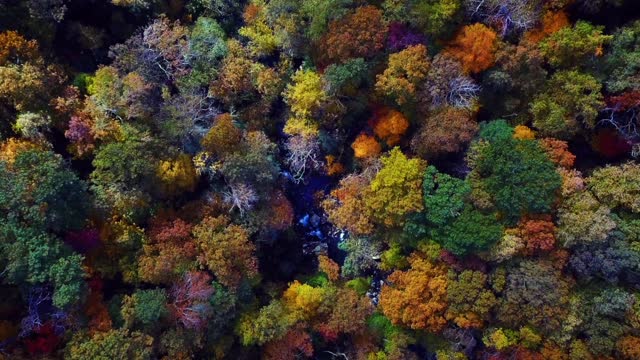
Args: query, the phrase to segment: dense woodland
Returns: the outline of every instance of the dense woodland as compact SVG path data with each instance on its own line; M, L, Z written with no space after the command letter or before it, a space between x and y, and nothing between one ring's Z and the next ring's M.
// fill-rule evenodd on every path
M142 360L146 359L523 360L640 360L640 2L629 0L0 0L0 359Z

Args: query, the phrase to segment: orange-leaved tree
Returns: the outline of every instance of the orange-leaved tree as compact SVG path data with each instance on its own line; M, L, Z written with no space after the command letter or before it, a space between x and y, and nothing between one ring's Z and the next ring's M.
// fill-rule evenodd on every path
M323 45L322 49L326 49L326 57L331 62L342 62L351 58L360 57L370 57L374 55L384 47L384 42L387 31L387 27L383 19L382 11L373 6L363 6L358 8L352 13L330 23L328 32L322 40Z
M349 231L352 235L363 235L370 234L373 230L373 225L370 216L366 210L364 195L369 186L369 181L364 175L349 175L340 180L338 188L332 190L329 196L323 201L322 206L328 216L329 221L338 228Z
M495 61L495 53L497 49L498 40L496 32L483 24L477 23L472 25L468 25L464 27L449 46L447 51L461 62L464 71L468 73L478 73L487 69L493 65Z
M203 254L202 261L216 276L220 283L232 287L237 287L244 278L254 278L258 273L257 260L254 255L255 245L249 241L249 233L243 227L230 223L230 219L224 216L217 217L207 217L194 228L193 232L196 242Z
M409 122L401 112L391 109L384 108L376 112L371 122L376 136L380 139L386 142L387 145L392 146L398 144L401 138L406 132L409 126Z
M380 306L384 315L390 319L393 324L407 326L412 329L439 332L445 327L447 321L444 316L447 306L447 288L448 282L446 270L443 266L433 264L418 254L414 253L409 257L410 269L406 271L396 271L389 276L387 282L382 288L380 296Z
M351 146L354 152L354 156L357 158L369 158L377 156L381 151L381 146L377 140L372 136L368 135L364 133L360 133L355 139Z

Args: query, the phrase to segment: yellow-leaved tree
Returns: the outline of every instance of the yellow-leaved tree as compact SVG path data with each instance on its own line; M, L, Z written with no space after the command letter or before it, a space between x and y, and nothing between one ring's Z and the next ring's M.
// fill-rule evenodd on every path
M389 154L381 158L382 168L371 182L370 186L364 200L374 219L378 222L388 226L401 226L404 222L405 217L411 213L423 210L422 191L422 184L423 176L427 163L421 159L408 159L397 146L391 150Z

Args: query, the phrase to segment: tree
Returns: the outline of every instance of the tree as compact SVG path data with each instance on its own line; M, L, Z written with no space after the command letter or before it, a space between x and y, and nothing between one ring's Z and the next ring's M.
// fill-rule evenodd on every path
M327 296L327 290L323 287L315 287L307 284L303 284L295 280L285 291L282 296L282 302L292 318L299 320L306 320L313 319L317 314L319 308Z
M398 111L391 109L383 109L376 112L372 120L374 133L380 139L384 141L387 145L392 146L396 145L407 130L409 126L409 122L403 114Z
M627 163L617 166L609 166L595 170L591 176L587 180L587 184L589 188L599 200L612 207L617 208L617 207L626 209L636 213L640 212L640 166L633 163Z
M426 330L432 332L440 332L446 324L444 316L447 305L446 294L448 283L445 269L440 265L434 265L427 260L414 253L408 258L412 268L406 271L395 271L389 276L388 281L382 288L380 296L380 306L384 314L394 325L404 325L416 330Z
M395 226L402 225L406 216L413 212L420 212L423 208L421 187L423 172L425 168L425 162L419 159L408 159L397 146L389 154L381 158L382 168L371 181L368 194L364 198L365 203L371 211L372 217L378 222L388 226Z
M192 69L189 77L193 79L195 85L208 85L217 73L216 65L219 65L222 59L227 55L228 49L225 41L226 35L221 26L213 19L199 16L189 35L189 49L188 56Z
M565 27L552 34L540 43L541 52L552 66L569 68L576 67L584 63L591 58L603 55L603 47L614 37L607 35L603 35L604 28L600 26L595 26L585 21L577 21L573 27Z
M95 148L95 144L97 135L94 129L94 120L87 114L81 112L71 117L68 124L68 128L63 135L70 141L70 150L78 157L82 157L92 152Z
M228 53L219 69L217 78L212 81L209 87L209 95L220 99L228 106L236 106L248 101L255 99L256 95L254 81L256 63L250 59L246 49L236 40L232 39L227 41Z
M495 243L502 237L503 227L497 221L496 214L485 214L467 205L455 219L448 223L432 231L432 238L456 256L462 256L481 251L486 250Z
M28 40L15 31L5 31L0 33L0 66L4 66L9 62L13 63L30 59L36 58L40 57L37 40Z
M304 180L305 176L311 171L317 170L321 169L323 164L319 159L320 149L320 144L318 138L309 136L298 135L288 138L285 146L289 155L286 159L292 174L293 179L296 183Z
M379 142L372 136L368 135L364 133L360 133L355 139L351 146L354 152L354 157L364 159L377 156L381 151L381 146Z
M475 116L473 112L469 110L447 106L438 111L430 112L422 126L417 131L414 135L411 141L411 148L419 155L428 159L435 158L449 154L458 152L473 139L478 130L478 126L475 120Z
M624 358L630 360L635 360L640 358L640 338L636 336L629 335L622 338L618 341L618 347Z
M340 266L332 260L332 259L325 255L318 255L318 271L325 273L330 281L337 281L340 276Z
M224 160L225 155L238 151L242 138L242 131L235 126L231 114L226 113L216 117L214 124L203 138L201 142L203 149L213 156Z
M544 14L541 21L537 28L531 30L524 34L524 39L534 43L538 43L547 37L570 25L570 22L566 12L562 10L555 12L551 10L547 10Z
M121 73L137 72L150 82L155 83L161 83L165 81L173 81L187 75L190 71L190 65L187 54L189 53L188 29L177 22L172 22L165 16L161 16L146 27L138 34L128 39L125 43L113 46L110 50L110 56L115 60L113 64Z
M232 184L246 183L251 185L258 191L265 191L272 188L274 180L276 179L280 171L278 163L275 161L277 147L262 131L252 131L244 134L242 143L238 150L226 156L224 161L220 170L227 183Z
M520 233L525 245L524 249L526 254L533 254L542 251L549 251L553 249L556 241L555 236L556 228L550 216L542 216L538 219L534 218L530 219L522 219L518 226Z
M528 127L523 125L517 125L514 129L514 133L513 135L514 139L521 140L534 140L535 138L535 132Z
M550 160L557 165L566 169L570 169L573 167L576 157L569 150L568 143L565 141L559 140L552 138L545 138L540 140L540 144L547 154Z
M421 44L409 47L399 52L389 55L388 65L384 72L376 76L376 91L383 96L387 96L395 100L397 104L401 106L407 102L413 102L416 92L418 86L426 77L430 64L427 54L427 50L425 46Z
M134 9L139 10L148 8L151 4L152 4L157 0L111 0L112 3L117 6L127 7L131 7Z
M142 252L138 259L138 272L141 280L152 283L160 283L167 284L176 280L181 277L183 273L195 267L195 260L197 253L196 245L191 235L192 225L180 219L158 222L153 222L149 230L149 235L148 240L142 247Z
M343 277L356 277L362 275L366 272L377 268L378 264L376 260L381 254L381 247L379 243L374 240L362 237L351 236L339 244L339 249L348 252L341 269Z
M483 108L491 111L494 117L500 118L508 115L512 124L524 124L530 121L528 110L530 106L531 98L535 97L544 86L547 79L547 72L544 59L537 45L528 41L520 41L516 46L505 42L500 43L496 55L496 65L484 73L482 81L483 89L482 98Z
M246 37L250 40L248 46L253 55L258 56L268 56L276 50L280 44L280 39L269 25L267 21L266 4L263 0L253 0L245 9L243 16L246 25L238 30L239 34Z
M335 299L331 302L333 303L329 313L328 320L317 326L325 338L330 337L334 334L359 334L366 326L366 321L373 311L373 307L369 298L360 295L351 288L340 288L335 294Z
M514 32L518 33L532 28L537 22L540 15L541 1L536 0L465 0L467 12L470 16L479 18L488 24L497 26L500 30L503 36Z
M497 49L497 35L494 31L482 24L477 23L463 27L460 32L449 46L447 50L451 55L460 61L464 72L469 73L479 73L491 67L495 61L495 52Z
M289 331L281 338L269 342L265 345L264 352L264 358L268 360L287 359L292 359L302 355L310 358L313 354L313 346L311 338L307 332L298 329L294 329Z
M250 210L258 199L257 195L253 188L248 185L244 183L237 183L229 185L230 190L223 193L223 199L226 204L230 206L229 210L230 212L237 208L240 216L244 216L247 210Z
M278 301L273 301L268 305L261 308L256 312L245 313L241 317L236 328L236 333L240 338L241 343L246 346L256 344L261 345L284 336L295 321L288 314L283 304Z
M424 173L423 186L424 204L426 221L438 227L443 226L457 217L462 211L468 196L471 191L469 184L464 181L439 172L433 165L429 165Z
M605 106L601 92L602 85L593 76L575 71L561 71L554 74L548 83L547 90L536 97L531 104L530 111L534 118L533 125L544 135L567 139L580 132L583 126L587 129L593 129L596 125L595 121L599 112Z
M114 359L127 359L144 360L152 358L152 350L153 338L140 332L131 332L125 329L118 329L95 333L93 336L82 336L79 334L71 340L66 349L66 357L72 360L91 359L101 360Z
M366 199L365 194L366 190L369 186L369 181L363 174L355 175L351 174L341 179L339 183L339 187L331 191L328 197L322 202L322 206L328 216L329 221L337 227L343 229L356 236L370 234L373 230L373 223L371 218L366 209L365 203Z
M574 194L565 199L564 203L559 210L558 217L558 240L562 242L563 246L570 247L576 244L585 243L601 242L605 241L610 231L616 227L616 223L610 218L610 210L606 205L602 204L588 191L582 191Z
M333 21L329 24L329 29L321 41L326 52L327 59L331 62L343 62L351 58L368 58L373 56L383 48L387 29L382 17L382 11L373 6L361 6L351 13L337 20ZM356 43L358 46L351 46Z
M623 289L615 288L593 289L595 290L586 289L578 293L578 311L585 315L578 329L586 335L585 342L589 349L594 355L599 356L612 353L616 346L616 341L620 339L625 332L624 317L631 309L635 301L635 297Z
M608 68L609 76L605 83L609 91L615 93L619 93L624 91L639 90L637 83L638 76L640 75L640 51L637 44L640 42L640 21L636 21L628 26L623 27L614 33L611 43L610 49L605 58L606 63Z
M110 211L130 217L136 218L143 214L149 204L155 172L155 157L154 150L155 144L153 140L149 138L148 133L132 127L123 126L123 140L105 144L96 150L92 164L94 169L91 174L92 190L96 193L97 202Z
M269 197L269 212L270 216L267 220L269 227L275 230L286 230L291 226L294 216L294 210L291 203L281 191L277 191L276 193Z
M491 194L497 208L503 213L507 220L513 221L526 214L548 213L551 209L561 184L561 176L555 171L555 167L537 142L533 140L518 140L511 138L502 138L493 142L488 146L482 148L477 167L487 191Z
M197 175L191 157L186 154L179 154L176 158L159 162L156 172L156 176L160 182L159 185L159 189L161 194L167 197L175 197L184 193L193 191L197 183Z
M228 218L224 216L218 217L207 217L196 226L193 231L195 240L203 254L201 261L214 273L219 281L226 286L235 287L239 286L242 279L251 279L257 275L257 260L254 255L255 247L249 240L249 235L245 229L239 225L231 224Z
M450 273L447 289L447 301L449 304L446 314L446 318L453 321L457 325L464 328L474 327L480 329L489 318L490 312L497 302L495 295L487 288L488 280L486 275L478 271L465 270L459 274Z
M138 325L145 329L151 328L169 315L169 311L167 307L168 298L164 289L150 289L148 290L138 290L131 295L126 295L123 299L121 311L122 316L126 328L132 328Z
M455 0L429 0L425 1L413 0L385 0L382 4L385 18L397 22L409 22L412 26L421 30L434 37L447 33L456 24L459 19L459 12L461 9L461 1Z
M19 114L14 125L14 129L21 134L23 138L35 140L44 139L44 134L48 131L51 124L51 119L47 114L27 112Z
M59 67L52 65L46 66L38 47L38 43L34 40L28 40L15 31L0 32L0 99L11 107L19 111L33 111L45 109L53 94L60 86L64 80L63 72Z
M63 250L60 257L51 266L49 270L49 281L54 287L53 304L62 309L68 308L83 298L86 288L84 281L85 273L82 263L84 259L80 254L71 254L67 253Z
M65 229L78 229L83 225L84 214L90 203L86 193L86 184L78 178L76 174L68 168L60 156L49 150L25 147L16 144L16 153L12 155L12 162L0 158L0 176L3 180L0 186L0 213L5 219L23 222L35 227L57 231Z
M207 273L199 271L186 272L180 281L173 285L170 292L170 300L169 309L174 319L188 329L201 329L206 326L206 322L213 311L209 302L211 297L215 291L211 284L211 278Z
M330 95L334 95L340 93L351 93L359 87L368 81L369 73L369 64L362 58L354 58L356 59L351 59L341 64L331 64L324 71L323 76L327 90Z
M285 101L290 107L292 114L285 127L285 132L290 135L302 135L306 136L315 135L317 131L317 126L313 120L314 117L321 108L323 103L327 101L328 97L324 90L321 76L312 70L304 70L300 69L293 75L292 79L293 83L288 85L283 94ZM301 127L299 123L308 124Z
M506 284L501 301L496 308L498 319L513 327L528 325L536 327L546 332L552 331L560 328L563 315L567 313L568 298L570 283L563 278L559 270L548 262L525 260L515 266L507 275Z
M521 237L517 229L506 229L503 235L490 249L488 253L483 255L483 258L500 263L508 260L520 254L525 246L524 241Z
M621 237L614 231L607 241L579 244L574 247L574 251L570 259L569 264L570 268L577 278L586 282L596 279L601 279L611 284L616 284L625 279L626 275L638 271L639 267L640 254L633 250L627 240Z
M472 109L476 106L477 99L481 88L471 78L464 74L462 67L459 61L446 53L440 53L434 57L426 79L423 84L419 92L419 97L421 110L426 113L433 109L437 109L445 106L449 106L466 109Z

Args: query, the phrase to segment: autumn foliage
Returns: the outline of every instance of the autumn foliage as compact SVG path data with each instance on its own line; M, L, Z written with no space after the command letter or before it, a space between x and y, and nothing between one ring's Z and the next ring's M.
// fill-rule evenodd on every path
M474 73L479 73L491 67L495 61L495 54L498 42L497 35L493 30L482 24L477 24L469 25L462 28L460 32L449 47L447 48L447 52L452 55L460 61L465 72Z
M640 360L640 21L634 0L91 0L0 0L0 359L136 360L239 359L465 360Z
M447 279L445 270L441 266L432 264L427 260L416 254L409 256L410 269L406 271L397 271L391 274L388 279L389 284L383 287L380 297L380 305L384 314L395 324L401 324L414 329L422 329L437 333L442 330L446 324L444 313L447 307L446 296Z
M521 221L518 228L520 232L520 236L523 238L525 245L524 251L528 254L532 254L541 251L549 251L553 249L556 241L555 236L556 228L548 215L539 219L526 219Z
M257 276L257 260L254 255L255 247L249 240L247 231L239 225L229 224L229 219L223 215L219 217L207 217L193 229L195 240L202 252L200 259L216 276L221 283L234 287L239 285L241 280Z
M402 105L409 101L414 100L417 89L421 82L426 78L430 63L427 54L427 48L423 45L414 45L389 56L388 67L382 74L377 76L376 80L376 90L381 94L395 98L397 105Z
M401 112L391 109L382 109L378 111L370 121L372 125L375 135L389 146L393 146L397 144L408 129L409 123L405 116Z
M362 133L357 136L351 146L354 152L354 156L357 158L367 158L377 156L381 151L381 146L379 142L372 136Z
M382 11L372 6L363 6L357 8L354 12L344 17L329 24L329 29L322 41L322 43L326 50L326 57L332 62L341 62L356 57L371 57L383 48L387 29L382 17Z

